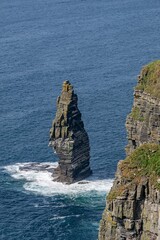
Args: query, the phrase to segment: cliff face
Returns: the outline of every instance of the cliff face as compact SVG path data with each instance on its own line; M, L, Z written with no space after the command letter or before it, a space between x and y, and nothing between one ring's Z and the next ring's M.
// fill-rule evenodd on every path
M132 154L130 153L134 151L134 149L147 142L155 143L159 144L160 142L160 100L141 90L135 90L134 95L134 101L132 110L130 114L128 115L126 123L126 127L128 135L128 144L126 148L126 151L127 155Z
M107 198L107 203L100 223L99 236L99 240L159 240L160 238L160 144L160 96L160 61L157 61L148 65L143 68L139 77L137 86L134 93L134 101L132 111L127 117L126 124L128 139L128 144L126 148L127 158L119 162L118 165L113 185Z
M100 226L99 239L108 240L127 240L131 239L138 240L158 240L160 235L160 200L159 184L159 179L155 174L150 176L141 170L144 168L136 163L135 166L130 158L119 162L114 183L112 188L108 196L107 201L107 206L103 214ZM151 153L157 150L153 149L158 145L150 145L150 149ZM145 146L148 150L148 145L143 145ZM140 149L144 151L144 149Z
M91 172L89 164L90 156L90 152L89 139L84 127L83 121L81 119L81 114L77 106L78 102L78 96L74 93L73 86L68 82L70 81L65 81L63 84L61 96L58 97L57 102L57 110L55 118L53 121L51 130L50 131L50 146L52 146L54 151L58 155L59 159L59 163L58 167L55 172L56 173L56 177L55 181L58 181L68 183L72 183L83 179L89 176Z

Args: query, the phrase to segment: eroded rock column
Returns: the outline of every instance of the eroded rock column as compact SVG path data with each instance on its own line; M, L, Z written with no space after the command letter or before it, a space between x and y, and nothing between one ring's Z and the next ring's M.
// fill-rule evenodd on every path
M55 118L53 121L51 130L50 131L50 146L52 146L54 151L59 157L58 167L56 170L56 181L64 182L69 184L83 179L89 176L92 172L90 168L89 162L90 158L90 151L89 140L87 132L85 131L83 122L81 119L81 114L79 110L77 105L78 101L78 97L74 92L73 87L68 80L63 83L61 96L58 97L57 102L57 110Z

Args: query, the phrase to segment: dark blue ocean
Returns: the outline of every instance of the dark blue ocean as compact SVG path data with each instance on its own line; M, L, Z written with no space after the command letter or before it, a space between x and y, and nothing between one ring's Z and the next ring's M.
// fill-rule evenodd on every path
M136 84L136 79L142 66L149 62L160 58L160 0L155 0L62 0L0 0L0 102L1 106L0 121L0 240L97 240L99 222L105 205L106 194L110 189L116 168L117 161L125 157L124 149L126 142L125 119L131 108L133 100L133 88ZM56 111L56 98L60 94L62 82L67 79L71 81L79 98L79 108L82 113L85 126L90 138L91 152L91 163L93 174L88 184L67 186L61 184L53 183L49 171L42 171L45 164L52 166L57 162L57 158L48 146L49 136L49 130ZM23 170L23 166L31 166L28 171ZM33 161L37 168L32 168Z

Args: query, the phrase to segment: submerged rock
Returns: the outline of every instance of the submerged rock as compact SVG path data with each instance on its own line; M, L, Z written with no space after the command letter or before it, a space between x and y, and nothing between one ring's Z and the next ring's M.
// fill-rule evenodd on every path
M63 83L61 96L58 97L57 102L57 110L55 118L53 121L51 130L50 131L50 143L49 145L53 147L54 152L58 155L59 159L59 164L56 170L56 176L55 181L65 182L70 184L83 179L89 176L92 172L89 165L90 155L90 151L89 140L87 132L85 131L83 122L81 119L81 114L79 110L77 105L78 101L78 97L74 92L73 87L68 80Z

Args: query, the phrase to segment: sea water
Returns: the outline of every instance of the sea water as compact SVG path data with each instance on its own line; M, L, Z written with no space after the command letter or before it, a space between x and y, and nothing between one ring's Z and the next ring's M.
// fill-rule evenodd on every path
M0 95L1 103L0 128L0 240L97 240L99 223L105 206L106 196L112 185L117 162L125 157L124 148L126 144L125 119L131 109L133 98L133 88L136 84L136 79L142 66L153 60L160 58L160 0L121 0L0 0ZM94 174L82 184L66 185L52 181L52 170L57 166L57 158L53 152L48 146L49 130L56 111L56 99L61 91L62 82L67 79L71 81L79 98L79 107L90 139L91 153L91 167Z

